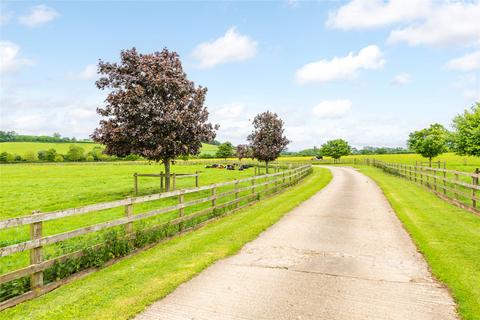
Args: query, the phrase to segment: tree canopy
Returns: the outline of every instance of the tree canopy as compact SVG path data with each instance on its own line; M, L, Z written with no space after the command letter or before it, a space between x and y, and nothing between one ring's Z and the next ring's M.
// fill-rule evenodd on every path
M284 136L284 124L283 120L279 118L277 114L267 111L257 115L253 121L254 130L252 132L247 138L253 153L254 158L266 162L266 170L268 173L268 163L278 158L281 152L283 151L290 141Z
M161 161L165 164L166 180L166 187L169 188L171 160L183 156L199 154L203 141L212 141L215 137L215 130L219 127L208 122L209 113L204 105L207 89L201 86L196 87L183 70L179 55L166 49L150 54L140 54L134 47L129 50L123 50L120 55L121 59L120 63L111 63L100 60L97 71L103 76L95 83L100 90L111 89L105 101L105 106L96 110L103 118L92 136L94 140L105 145L105 153L118 156L126 156L130 154L136 154L157 162Z
M336 160L341 158L343 156L349 155L351 152L351 148L347 141L346 141L342 139L336 139L334 140L330 140L323 144L320 150L320 151L323 156L327 156L331 157Z
M470 110L466 110L463 114L456 116L453 121L453 126L455 130L452 136L453 138L453 147L456 153L461 155L480 156L480 104L478 101Z
M410 133L408 141L408 145L410 149L421 155L426 158L428 158L430 162L435 157L447 151L448 150L447 145L449 138L449 132L440 124L436 123L431 125L427 128L417 131Z
M252 152L250 148L247 144L240 144L238 145L237 145L235 153L237 158L241 161L243 158L247 158L252 157Z
M219 158L223 158L225 159L233 156L234 155L234 151L233 146L230 142L227 141L219 145L216 153L216 157Z

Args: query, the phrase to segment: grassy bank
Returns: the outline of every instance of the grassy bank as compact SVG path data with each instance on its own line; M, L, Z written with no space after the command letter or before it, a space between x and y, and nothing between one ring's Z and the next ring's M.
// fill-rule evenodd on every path
M452 294L458 305L458 310L464 320L476 320L480 319L480 263L480 217L447 203L425 189L407 181L387 174L379 169L368 167L361 167L361 171L375 180L383 191L401 221L428 262L434 275L451 289Z
M279 195L261 202L234 214L220 219L196 231L180 236L90 275L80 280L75 281L37 299L24 303L0 313L0 319L127 319L140 312L151 303L161 298L217 260L236 253L244 244L254 239L263 231L276 222L285 214L325 186L331 180L331 174L325 169L316 168L313 174L291 189Z

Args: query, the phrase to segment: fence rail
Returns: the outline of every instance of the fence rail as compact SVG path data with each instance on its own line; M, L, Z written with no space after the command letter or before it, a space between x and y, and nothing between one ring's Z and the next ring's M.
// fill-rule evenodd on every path
M478 168L472 173L433 167L395 163L389 163L373 159L365 159L364 161L367 165L371 165L390 173L404 178L408 180L426 187L431 191L443 199L460 207L480 215L480 187L479 183L480 177L480 171Z
M43 275L46 270L58 263L74 258L82 257L85 253L85 248L46 260L44 253L45 246L52 245L66 240L116 227L122 227L126 238L134 238L136 229L134 223L138 221L145 221L151 218L174 212L179 212L167 220L151 227L160 228L166 226L175 227L175 233L183 232L185 223L192 222L199 217L207 217L201 223L205 223L219 215L207 215L222 209L222 214L229 213L241 207L254 202L260 197L272 195L301 180L312 171L312 165L304 165L295 168L266 175L255 176L239 180L235 180L187 189L172 191L96 204L75 208L44 213L36 212L29 216L18 217L0 221L0 231L6 230L10 228L26 226L30 226L30 239L25 241L0 247L0 257L6 257L15 254L21 254L26 251L30 251L30 265L0 275L0 285L25 277L30 277L30 290L22 295L0 302L0 310L4 309L52 290L65 281L64 279L44 284ZM103 210L124 207L124 217L118 218L60 233L44 236L43 231L45 222L54 221ZM162 199L178 199L176 204L138 213L134 212L135 205L149 203ZM90 248L100 248L104 243L99 243ZM188 213L184 211L188 208L192 210ZM191 199L184 199L188 194Z

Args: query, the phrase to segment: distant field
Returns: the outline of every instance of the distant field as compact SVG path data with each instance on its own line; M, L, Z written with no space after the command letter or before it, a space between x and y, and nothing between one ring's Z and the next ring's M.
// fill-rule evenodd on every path
M95 146L101 146L100 144L92 143L83 143L79 142L73 143L53 143L31 142L4 142L0 144L0 153L5 152L14 154L23 155L27 152L32 152L37 153L38 151L45 150L52 148L56 149L57 153L64 154L68 153L69 146L73 144L84 148L85 152L90 152ZM201 153L206 154L214 154L218 148L216 145L207 144L203 144Z

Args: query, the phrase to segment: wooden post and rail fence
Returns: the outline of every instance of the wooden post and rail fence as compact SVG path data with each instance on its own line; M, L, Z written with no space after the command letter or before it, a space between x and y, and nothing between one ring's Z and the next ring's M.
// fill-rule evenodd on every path
M45 246L49 246L84 235L106 230L116 227L124 227L125 237L135 237L136 227L135 222L141 221L155 223L148 227L155 228L166 226L178 226L176 233L183 232L185 223L194 221L201 217L206 218L199 225L207 222L219 215L210 214L222 209L221 214L228 214L238 209L256 202L260 197L267 197L281 191L298 182L312 172L312 165L302 165L289 170L263 175L191 188L160 193L89 205L81 207L51 212L41 212L35 211L32 215L18 217L0 221L0 232L26 226L30 226L30 239L20 242L0 247L0 259L15 254L30 253L29 265L0 275L0 285L26 277L30 277L30 291L0 302L0 310L10 307L48 292L69 281L95 270L83 270L64 279L58 280L45 284L43 280L44 271L58 263L84 256L86 248L45 260L44 251ZM69 218L90 213L94 214L98 211L123 207L124 216L60 233L45 235L43 231L45 222L62 223L61 219ZM171 205L171 200L167 201L168 206L144 212L135 212L136 205L158 201L162 199L177 199L177 204ZM176 212L179 214L167 216L168 220L160 222L146 219ZM96 248L105 244L99 243L87 248ZM199 227L195 224L192 228Z
M134 190L136 196L139 192L139 188L138 177L153 177L159 179L159 184L161 192L166 190L166 175L163 171L158 174L149 174L135 173L133 174L134 182ZM199 187L199 172L197 171L193 174L186 174L172 173L170 174L171 182L171 191L176 190L177 184L177 180L180 179L194 177L195 187Z
M449 202L474 213L480 216L480 187L479 183L480 177L480 171L477 167L473 173L446 169L445 163L442 168L439 162L438 167L422 166L417 163L413 165L394 163L389 163L373 159L366 159L365 163L382 169L387 172L404 178L412 182L422 185L441 198Z

